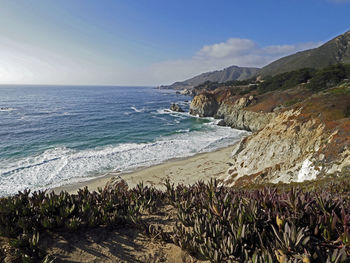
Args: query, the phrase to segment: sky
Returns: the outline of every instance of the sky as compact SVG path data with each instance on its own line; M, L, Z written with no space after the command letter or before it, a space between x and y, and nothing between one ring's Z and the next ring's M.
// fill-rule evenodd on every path
M48 84L71 85L130 85L155 86L183 80L204 72L222 69L232 65L251 67L261 67L281 57L303 50L319 46L338 35L350 30L350 0L177 0L0 0L0 84Z

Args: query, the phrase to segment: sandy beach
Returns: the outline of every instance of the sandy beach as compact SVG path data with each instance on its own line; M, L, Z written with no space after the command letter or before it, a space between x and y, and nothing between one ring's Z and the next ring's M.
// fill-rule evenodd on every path
M164 182L167 178L176 185L180 183L187 184L192 184L200 180L208 181L212 178L216 178L223 174L227 171L233 146L232 145L213 152L204 153L200 153L190 157L181 159L170 160L164 163L158 165L145 168L141 168L135 171L128 173L110 173L104 176L88 181L70 185L54 188L53 191L58 192L64 190L74 194L79 188L83 188L86 186L91 190L97 190L98 187L103 187L114 177L119 177L125 180L131 188L140 182L143 181L145 185L153 186L162 189Z

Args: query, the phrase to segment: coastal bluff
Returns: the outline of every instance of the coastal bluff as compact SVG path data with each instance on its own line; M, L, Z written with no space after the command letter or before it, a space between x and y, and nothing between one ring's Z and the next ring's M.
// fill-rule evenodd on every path
M233 147L231 165L225 175L220 178L227 186L240 185L247 185L253 183L301 182L307 180L315 179L332 174L340 174L350 168L350 122L347 116L348 105L350 105L350 94L338 94L332 90L315 94L301 85L295 88L282 91L275 91L262 94L254 92L243 95L237 95L233 89L219 89L212 91L204 91L193 98L190 108L190 114L205 117L213 117L221 119L220 123L233 128L251 131L252 134L244 138Z

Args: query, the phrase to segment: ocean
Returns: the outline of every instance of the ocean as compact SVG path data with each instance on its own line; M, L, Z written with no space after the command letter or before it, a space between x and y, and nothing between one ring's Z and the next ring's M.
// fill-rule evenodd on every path
M188 112L191 97L176 94L174 90L160 90L149 87L111 87L89 86L0 86L0 196L10 195L26 189L38 190L51 188L84 181L101 176L109 172L123 172L164 162L169 159L192 156L197 153L213 151L238 141L246 132L216 125L217 120L192 116L187 113L178 113L168 110L171 103L177 103Z

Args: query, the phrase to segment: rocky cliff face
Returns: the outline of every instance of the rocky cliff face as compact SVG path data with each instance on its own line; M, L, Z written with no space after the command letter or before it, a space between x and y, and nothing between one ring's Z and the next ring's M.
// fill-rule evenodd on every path
M225 124L232 127L232 128L241 129L249 131L256 131L261 129L274 117L275 113L266 113L250 111L245 109L250 105L255 103L255 97L251 96L243 97L239 98L232 103L228 101L218 101L217 97L213 94L209 93L203 93L194 97L191 103L190 108L190 114L195 115L202 117L213 117L223 119Z
M321 168L313 165L314 161L320 158L317 153L321 145L329 139L329 135L324 132L324 127L319 121L311 119L302 124L295 118L299 113L292 110L277 115L261 130L252 136L247 137L240 141L235 147L232 154L233 160L233 164L229 169L226 176L222 178L224 182L230 185L247 183L252 181L257 182L270 182L275 183L279 182L302 181L306 179L315 179Z
M350 95L331 96L328 94L314 95L304 101L285 108L283 103L275 98L290 98L291 94L286 94L287 90L284 94L269 94L264 96L254 95L249 95L237 97L227 96L222 93L204 93L195 97L191 105L191 114L197 114L201 116L213 116L224 119L225 124L234 128L253 131L252 135L244 138L235 145L232 155L232 165L228 170L226 175L220 178L226 185L244 185L253 182L261 183L266 182L273 182L271 183L311 180L323 175L338 173L350 167L350 121L344 115L350 102Z
M208 93L209 94L204 93L206 94L200 94L194 97L194 98L191 103L190 108L190 114L195 115L197 115L201 117L210 117L215 115L218 109L218 104L214 96Z
M234 106L228 105L223 103L218 109L215 117L223 119L226 125L233 128L245 130L250 131L257 131L263 128L267 124L268 124L275 114L273 113L262 113L244 110L245 109L240 109Z

